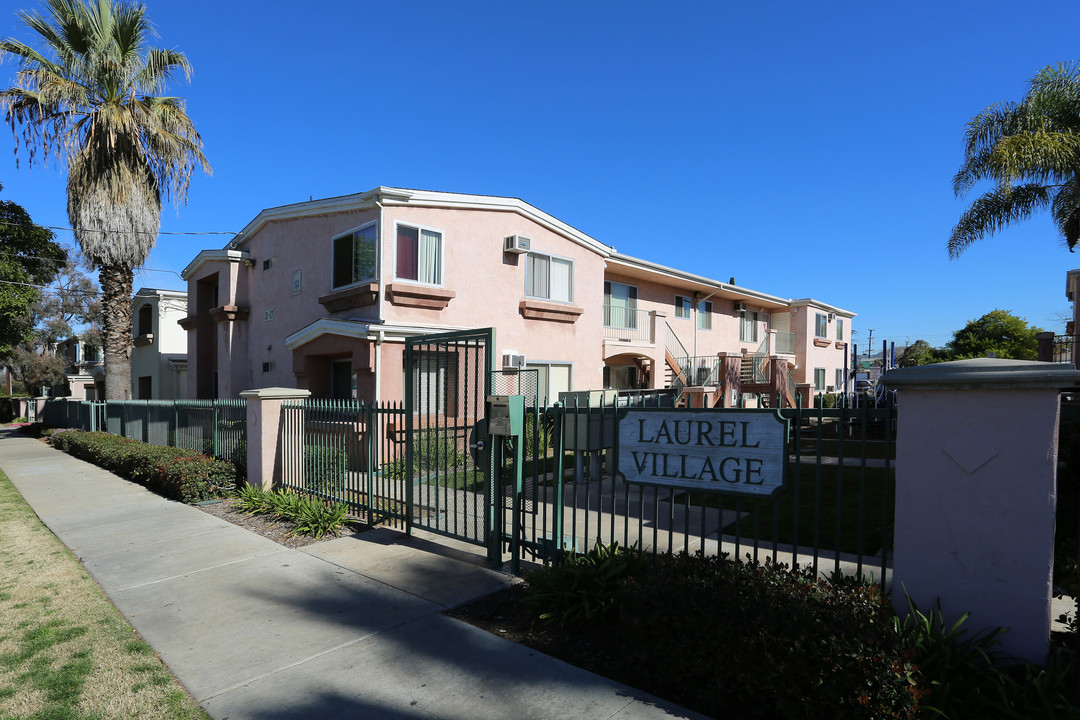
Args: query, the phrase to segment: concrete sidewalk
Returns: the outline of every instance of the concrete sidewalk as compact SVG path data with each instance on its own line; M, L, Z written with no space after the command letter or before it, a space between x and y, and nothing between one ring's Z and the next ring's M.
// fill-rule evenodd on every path
M436 544L387 530L377 530L291 550L196 509L164 499L114 475L10 430L0 430L0 467L48 527L73 551L132 625L157 652L211 716L223 719L426 718L471 719L582 718L698 718L703 717L442 615L442 611L504 587L511 580Z

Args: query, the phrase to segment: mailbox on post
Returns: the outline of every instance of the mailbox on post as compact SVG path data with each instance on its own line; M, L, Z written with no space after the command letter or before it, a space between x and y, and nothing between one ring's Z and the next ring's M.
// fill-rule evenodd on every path
M490 435L505 436L521 436L524 431L523 425L524 413L524 395L494 395L487 397L487 419L488 431Z

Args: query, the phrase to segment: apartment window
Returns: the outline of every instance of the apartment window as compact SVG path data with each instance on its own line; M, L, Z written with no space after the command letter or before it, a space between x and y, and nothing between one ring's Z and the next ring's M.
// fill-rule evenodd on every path
M675 295L675 317L680 318L689 319L691 315L691 301L690 297Z
M537 400L546 406L558 401L560 393L571 391L571 365L560 363L528 363L525 369L537 370Z
M836 340L841 342L844 338L843 336L844 330L844 322L843 318L836 318Z
M153 333L153 328L152 322L153 318L153 309L151 305L145 305L140 308L138 313L137 336L144 336Z
M442 244L443 236L441 232L420 227L397 225L396 262L396 278L425 284L442 285Z
M617 282L605 281L604 286L605 303L604 308L604 327L634 329L637 325L637 287Z
M818 312L815 319L815 337L820 338L827 338L827 328L828 320L826 315Z
M138 379L138 395L137 399L146 400L153 399L152 392L152 376L140 376Z
M573 262L567 259L535 253L528 253L526 263L526 277L525 296L529 297L569 303L573 301Z
M843 389L844 379L844 368L837 368L835 372L835 387L838 391Z
M458 356L452 353L440 352L422 352L417 355L412 377L413 405L415 413L423 415L439 414L453 416L457 414L459 381L458 376Z
M376 276L377 238L378 238L377 223L372 223L334 238L332 242L333 267L332 272L332 289L356 283L374 280Z
M271 372L275 369L275 365L273 361L268 362L262 362L262 372L267 373Z
M758 342L758 311L745 310L741 312L740 323L740 342Z
M710 300L698 303L697 324L698 329L708 330L712 328L712 320L713 304Z
M262 269L265 271L270 269L275 266L276 260L276 256L267 259L263 261Z
M821 392L825 392L825 382L826 372L825 368L814 368L814 385L815 391Z

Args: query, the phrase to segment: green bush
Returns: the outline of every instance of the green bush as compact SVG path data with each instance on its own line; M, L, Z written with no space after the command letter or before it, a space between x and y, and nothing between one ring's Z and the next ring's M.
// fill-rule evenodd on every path
M304 449L304 486L307 491L331 495L339 495L344 491L347 476L348 460L348 453L342 449L326 447L319 445L306 445Z
M467 464L469 456L460 452L458 440L454 436L443 431L416 432L416 441L414 445L413 470L413 477L422 478L441 468L456 468ZM383 467L383 472L395 479L405 479L407 466L403 448L401 456Z
M527 596L530 606L541 619L549 620L561 626L572 626L612 620L616 606L616 596L621 583L628 578L641 574L649 569L651 562L636 547L624 548L616 542L607 545L599 543L583 556L571 552L560 565L541 568L529 574Z
M191 503L231 493L235 486L236 469L231 463L182 449L151 445L116 435L69 430L61 430L48 433L50 443L57 448L142 485L156 493L181 502Z
M913 664L905 658L889 607L876 586L832 586L808 569L789 570L784 566L685 555L660 557L652 574L627 579L617 599L626 663L637 685L713 716L751 718L909 718L915 716L921 691Z

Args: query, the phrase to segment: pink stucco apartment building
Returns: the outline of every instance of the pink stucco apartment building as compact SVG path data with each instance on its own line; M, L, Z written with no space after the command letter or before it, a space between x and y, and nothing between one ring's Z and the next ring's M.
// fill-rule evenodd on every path
M622 254L520 199L379 187L367 192L262 210L226 248L201 252L182 272L188 284L188 315L179 323L188 333L188 397L233 397L243 390L265 387L301 387L318 397L355 397L370 401L402 400L404 338L421 334L485 327L496 328L496 364L537 369L541 396L557 399L559 391L706 385L719 353L742 359L744 377L753 357L783 358L794 383L822 392L842 388L854 313L815 300L783 298Z

